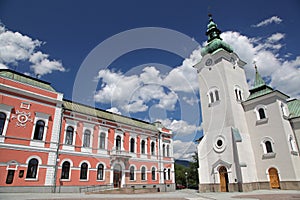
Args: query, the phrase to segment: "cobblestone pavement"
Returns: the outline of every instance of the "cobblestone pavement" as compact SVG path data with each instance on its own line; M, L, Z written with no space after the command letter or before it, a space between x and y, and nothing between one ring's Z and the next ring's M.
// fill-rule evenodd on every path
M72 193L13 193L0 193L0 200L168 200L166 199L175 200L238 200L236 199L246 200L300 200L300 191L273 190L256 191L241 193L236 192L234 193L197 193L197 191L185 189L183 190L172 192L149 193L145 194L94 194Z

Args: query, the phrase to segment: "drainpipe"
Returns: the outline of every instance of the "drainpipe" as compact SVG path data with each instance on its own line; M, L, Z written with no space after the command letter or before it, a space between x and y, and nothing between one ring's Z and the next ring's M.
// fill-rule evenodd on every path
M63 109L63 104L62 102L61 114L60 119L60 123L59 132L57 144L56 154L55 165L54 172L54 176L53 191L51 192L56 193L56 189L57 185L56 183L57 177L58 166L59 152L60 143L61 135L62 125L63 117L64 107Z

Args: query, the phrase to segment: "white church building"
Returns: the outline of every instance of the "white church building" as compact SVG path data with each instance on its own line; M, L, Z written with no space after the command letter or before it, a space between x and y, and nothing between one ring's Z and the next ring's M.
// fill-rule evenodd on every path
M207 44L202 50L202 60L193 67L197 69L199 81L204 136L199 139L198 151L199 159L199 192L217 192L248 191L260 189L300 189L300 158L299 154L300 134L300 100L291 99L285 94L266 85L255 66L256 73L253 87L249 90L243 67L246 63L240 59L233 49L220 38L220 31L210 15L206 34L208 38Z

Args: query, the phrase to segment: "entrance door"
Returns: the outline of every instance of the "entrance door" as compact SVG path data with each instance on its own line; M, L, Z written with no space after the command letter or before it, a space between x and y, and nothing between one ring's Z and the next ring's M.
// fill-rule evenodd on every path
M120 165L118 164L117 163L114 167L113 174L113 178L114 188L119 188L121 187L122 173L122 169Z
M270 184L271 188L274 189L279 189L280 187L280 182L278 174L277 169L273 168L271 168L267 171L269 172Z
M228 192L228 175L227 170L223 165L222 168L221 166L219 170L220 180L220 191L223 192Z

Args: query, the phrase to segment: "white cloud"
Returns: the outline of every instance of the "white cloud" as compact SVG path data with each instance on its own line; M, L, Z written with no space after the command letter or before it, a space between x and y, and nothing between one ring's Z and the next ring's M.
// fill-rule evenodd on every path
M9 68L5 65L1 63L0 64L0 69L7 69Z
M197 145L195 143L191 142L184 142L180 140L174 140L173 143L173 154L175 159L189 160L190 161L192 160L192 156L194 155L197 150Z
M32 64L29 68L34 71L35 74L43 75L51 72L55 70L61 71L65 71L65 69L59 61L53 60L48 59L49 55L48 55L36 50L39 47L44 43L42 42L31 38L18 32L13 32L4 28L4 26L0 24L0 64L4 65L8 67L12 65L18 65L18 62L23 61L31 62Z
M300 97L300 90L298 86L300 85L300 70L299 72L300 64L300 55L294 60L289 60L288 61L289 57L283 56L281 57L276 51L285 45L280 43L285 36L285 35L281 33L277 33L270 36L265 39L250 38L239 33L230 31L222 33L221 37L229 44L233 47L235 52L239 55L240 58L248 63L244 68L245 70L247 79L251 80L250 85L254 80L254 74L253 61L256 61L256 64L261 75L270 79L270 85L275 88L293 97Z
M281 40L285 37L285 34L281 33L276 33L267 38L268 41L272 43L277 42Z
M189 124L187 121L179 120L172 120L172 121L169 119L158 119L158 121L161 121L163 125L167 128L171 129L176 136L177 137L185 136L189 135L194 134L196 135L196 131L200 131L202 130L202 126L197 126L193 124Z
M198 103L199 101L199 99L193 98L194 97L189 98L185 96L184 95L183 99L185 102L192 106Z
M113 107L112 108L105 110L107 111L121 115L122 113L117 109L119 108Z
M267 19L262 21L255 25L252 25L252 27L260 27L268 25L272 23L280 24L282 21L282 19L277 16L273 16Z
M30 56L29 60L32 64L33 63L30 67L34 72L37 75L43 75L51 73L56 70L59 71L64 72L65 70L66 69L62 66L61 62L55 60L51 61L47 58L50 56L39 51Z

